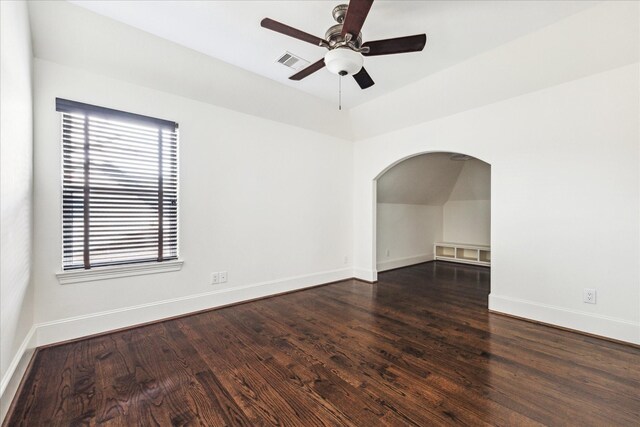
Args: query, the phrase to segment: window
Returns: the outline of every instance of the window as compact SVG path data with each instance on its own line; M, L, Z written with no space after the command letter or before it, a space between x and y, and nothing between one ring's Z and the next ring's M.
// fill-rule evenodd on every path
M57 98L55 107L62 115L63 173L63 270L90 269L96 267L177 260L177 187L178 183L177 160L178 126L173 122Z

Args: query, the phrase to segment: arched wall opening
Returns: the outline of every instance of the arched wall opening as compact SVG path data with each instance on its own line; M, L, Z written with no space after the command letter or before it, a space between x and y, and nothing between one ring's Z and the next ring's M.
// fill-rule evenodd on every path
M381 150L374 150L364 149L360 151L355 169L356 181L355 186L354 227L354 276L362 280L373 282L377 281L376 255L377 245L376 229L377 225L377 189L378 179L387 171L404 161L417 156L434 153L466 154L489 164L487 153L468 147L461 150L443 149L439 147L430 148L431 143L427 140L421 138L416 140L411 140L408 144L398 145L392 144ZM495 187L492 179L491 190L492 194ZM493 235L494 227L490 227Z
M491 166L486 162L465 154L446 152L432 152L412 156L394 164L376 177L375 231L375 273L434 260L436 253L434 245L438 244L439 259L486 266L490 263L491 209ZM457 243L458 248L440 245Z

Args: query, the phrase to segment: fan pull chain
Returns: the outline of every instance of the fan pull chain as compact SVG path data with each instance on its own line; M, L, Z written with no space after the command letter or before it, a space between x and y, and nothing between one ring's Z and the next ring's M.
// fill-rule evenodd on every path
M342 75L340 75L339 78L339 110L341 110L341 89Z

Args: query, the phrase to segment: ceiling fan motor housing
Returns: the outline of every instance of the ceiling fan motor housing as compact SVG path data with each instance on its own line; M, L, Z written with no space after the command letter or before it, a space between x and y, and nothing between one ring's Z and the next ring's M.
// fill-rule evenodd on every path
M329 44L329 46L333 47L337 45L349 45L355 49L359 49L362 44L362 35L361 31L355 38L352 38L347 42L340 32L342 32L343 24L337 24L332 26L326 31L325 35L325 39Z
M332 11L332 15L334 19L338 24L332 26L325 32L325 39L331 48L347 45L353 49L359 49L362 44L362 33L354 34L350 35L350 38L346 39L342 35L343 24L345 19L348 8L348 4L342 4L335 7Z

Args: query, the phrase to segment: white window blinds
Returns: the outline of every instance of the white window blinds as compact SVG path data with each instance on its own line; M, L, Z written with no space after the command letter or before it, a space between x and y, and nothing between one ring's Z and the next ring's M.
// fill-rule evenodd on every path
M177 203L178 170L177 159L178 125L173 122L57 98L56 109L62 113L63 177L63 270L88 269L93 267L148 262L159 262L176 259L178 250Z

